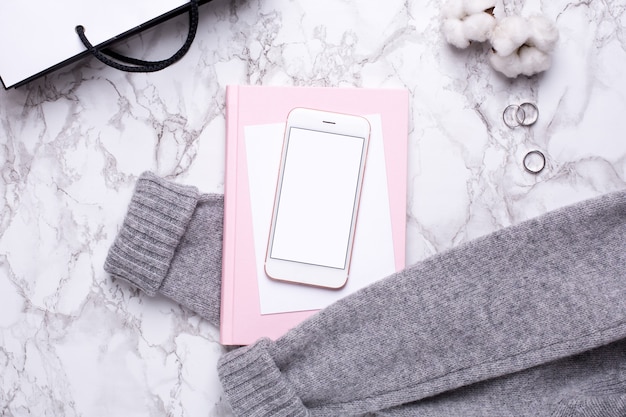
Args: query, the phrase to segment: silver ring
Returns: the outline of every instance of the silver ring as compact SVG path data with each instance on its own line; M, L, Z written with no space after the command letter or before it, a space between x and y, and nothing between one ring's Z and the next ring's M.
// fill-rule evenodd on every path
M541 151L537 150L532 150L525 155L523 159L523 163L524 169L528 172L532 174L537 174L541 172L545 168L546 162L546 157Z
M529 126L534 124L538 120L539 112L537 106L534 104L529 102L525 102L519 105L511 104L505 108L502 116L504 122L510 129L518 126Z
M539 112L537 106L532 103L526 102L519 105L519 109L521 110L522 116L521 118L518 117L520 112L516 112L516 117L519 124L525 126L529 126L533 124L538 120Z
M512 104L506 107L503 113L503 120L506 126L513 128L521 125L525 118L524 110L520 106ZM521 115L517 114L521 112ZM519 122L521 118L522 122Z

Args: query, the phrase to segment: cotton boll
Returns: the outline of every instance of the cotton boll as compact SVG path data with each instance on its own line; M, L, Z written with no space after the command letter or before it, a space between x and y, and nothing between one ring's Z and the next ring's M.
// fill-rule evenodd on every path
M441 27L442 32L447 42L461 49L468 47L472 41L484 42L489 39L492 31L496 24L495 18L492 15L481 10L477 13L468 15L463 12L461 17L457 17L459 13L459 2L464 0L453 0L447 3L445 9L441 15L446 16L443 21ZM484 5L486 0L480 0ZM495 0L489 0L490 3Z
M495 18L489 13L484 11L494 8L497 0L447 0L442 7L441 15L443 19L441 29L447 42L461 49L468 47L472 41L484 42L488 39L495 25Z
M530 29L530 35L528 41L528 43L536 47L544 52L550 52L554 49L559 37L558 29L554 23L545 17L540 15L536 15L529 18L528 21Z
M509 56L526 42L531 34L529 25L526 19L519 16L508 16L501 20L494 28L491 35L491 44L498 55L505 56Z
M463 6L464 10L467 15L473 15L479 13L484 12L495 7L496 5L496 0L463 0Z
M483 42L489 39L496 24L496 21L494 17L486 13L479 13L468 16L462 23L464 34L467 39Z
M493 52L490 56L490 63L495 70L501 73L510 78L514 78L518 76L522 73L521 70L520 56L516 53L506 56L502 56Z
M538 73L545 71L551 67L551 56L535 47L522 47L519 52L519 59L521 67L521 73L527 76L531 76Z
M499 72L510 78L514 78L521 75L531 76L547 70L551 65L551 56L535 47L523 46L517 51L507 56L502 56L493 52L490 57L490 62L493 68Z
M529 76L545 71L551 66L551 58L549 54L554 48L558 39L558 31L553 23L543 16L534 16L528 19L517 16L511 16L502 19L493 30L490 39L494 51L490 58L491 65L498 71L511 78L523 74Z
M466 35L464 30L464 26L462 21L457 19L448 19L443 22L442 31L447 42L452 45L458 48L463 49L468 47L470 43Z

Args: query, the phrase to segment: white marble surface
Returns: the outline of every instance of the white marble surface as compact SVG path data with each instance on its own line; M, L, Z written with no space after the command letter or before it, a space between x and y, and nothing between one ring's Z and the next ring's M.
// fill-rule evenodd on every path
M0 92L0 416L229 416L214 366L221 352L217 329L164 298L150 298L111 278L101 269L106 253L119 227L137 176L146 169L206 191L223 192L224 146L224 97L226 84L404 87L411 91L410 113L407 260L411 263L465 241L570 203L626 187L626 141L623 131L626 112L626 0L575 2L563 0L505 1L507 13L542 11L557 23L561 34L551 71L537 77L506 80L487 66L487 48L476 46L461 52L444 45L438 30L439 0L314 0L216 1L201 7L199 34L189 54L172 68L153 74L124 75L89 58L19 89ZM187 22L182 17L125 45L130 52L160 58L174 50L184 37ZM501 113L509 103L535 102L541 114L533 127L509 129L502 122ZM520 158L532 148L546 152L547 168L538 176L524 172Z

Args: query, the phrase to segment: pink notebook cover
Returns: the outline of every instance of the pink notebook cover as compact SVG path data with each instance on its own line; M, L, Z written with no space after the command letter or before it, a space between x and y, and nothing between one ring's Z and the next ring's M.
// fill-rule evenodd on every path
M406 90L384 89L290 87L228 86L226 93L226 151L223 268L220 342L225 345L248 345L263 337L276 339L316 312L313 311L261 315L250 199L244 132L244 126L277 123L284 123L290 110L296 107L306 107L345 113L365 115L381 114L387 175L396 271L405 268L407 144L408 128L408 94Z

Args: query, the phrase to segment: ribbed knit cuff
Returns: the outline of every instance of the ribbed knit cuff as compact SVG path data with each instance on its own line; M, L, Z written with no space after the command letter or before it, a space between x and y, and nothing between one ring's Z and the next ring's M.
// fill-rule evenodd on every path
M267 339L262 339L255 344L235 350L223 356L218 363L219 376L224 388L226 395L235 415L239 417L251 416L260 417L307 417L309 413L281 373L271 356L268 349L271 342Z
M153 295L157 292L167 273L175 251L185 231L195 209L199 196L197 188L174 184L162 179L151 173L144 173L139 178L125 219L105 262L104 269L116 277L121 278L138 287L149 295Z

